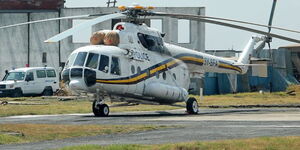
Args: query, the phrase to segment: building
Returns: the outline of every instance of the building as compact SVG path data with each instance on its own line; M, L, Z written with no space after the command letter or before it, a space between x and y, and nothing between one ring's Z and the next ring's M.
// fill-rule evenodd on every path
M241 92L251 92L260 90L273 92L286 90L287 87L292 84L299 84L300 56L300 49L299 45L292 45L270 50L268 49L261 50L259 53L253 52L251 60L251 64L265 64L265 66L254 66L250 67L247 73L243 75L236 75L220 73L206 73L204 79L204 94L206 95L223 94ZM230 57L234 59L240 51L228 50L210 50L205 52L215 55L225 57Z

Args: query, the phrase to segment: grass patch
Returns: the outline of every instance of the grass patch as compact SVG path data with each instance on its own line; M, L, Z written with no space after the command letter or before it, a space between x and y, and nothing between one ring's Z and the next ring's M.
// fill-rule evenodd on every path
M0 126L0 144L24 143L31 142L62 139L75 137L90 136L98 135L111 134L119 134L136 132L141 131L147 131L174 127L176 126L150 125L68 125L46 124L1 124ZM5 132L7 133L11 132L15 132L22 133L22 136L14 136L2 134L1 133Z
M56 99L42 99L34 98L36 99L26 98L20 98L16 100L14 99L7 99L8 102L13 102L32 103L30 102L37 103L46 103L49 105L7 105L1 106L0 104L0 117L12 116L21 115L35 115L56 114L61 114L82 113L91 113L92 102L88 100L81 100L63 101L59 101ZM135 105L133 106L132 106L110 107L110 111L113 112L135 111L144 111L163 110L178 109L178 107L169 106L165 105ZM114 103L112 105L116 104L118 103ZM110 105L110 103L107 104Z
M233 94L219 95L205 96L203 101L200 101L199 97L197 95L196 98L200 105L204 106L215 105L219 105L223 106L230 105L289 105L296 104L300 105L300 94L295 96L293 96L289 95L284 92L268 93L261 94L257 92L255 93L241 93Z
M49 105L10 105L0 106L0 117L20 115L32 115L55 114L59 114L82 113L91 113L91 102L87 100L58 101L57 99L43 99L39 97L30 98L32 97L27 97L25 98L20 98L16 99L10 98L0 99L13 102L24 102L42 103L46 103ZM261 94L257 93L244 93L221 95L205 96L203 101L199 101L199 96L195 96L198 100L200 106L204 106L219 105L223 106L232 105L277 105L284 105L295 104L300 105L300 94L293 96L286 94L283 92L271 93L267 93ZM163 105L136 105L134 106L110 107L111 112L137 111L156 111L165 110L178 109L178 107ZM185 106L185 103L178 103L184 106Z
M152 145L113 145L107 146L91 145L87 145L66 147L59 150L242 150L240 149L247 150L298 150L300 146L300 137L261 137L259 138L246 139L232 140L213 141L205 142L198 142L180 143L174 144Z

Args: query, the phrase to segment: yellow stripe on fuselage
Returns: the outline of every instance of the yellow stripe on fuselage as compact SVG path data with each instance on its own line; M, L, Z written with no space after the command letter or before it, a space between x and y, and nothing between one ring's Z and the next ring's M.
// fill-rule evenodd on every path
M117 80L97 80L97 82L106 83L128 83L135 82L143 78L147 77L147 73L144 73L140 75L129 79Z
M238 67L226 64L219 64L219 67L223 67L229 69L231 69L241 72L243 71L239 68Z
M188 60L189 61L193 61L201 63L205 62L204 61L204 60L199 58L188 56L185 56L178 58L183 61Z

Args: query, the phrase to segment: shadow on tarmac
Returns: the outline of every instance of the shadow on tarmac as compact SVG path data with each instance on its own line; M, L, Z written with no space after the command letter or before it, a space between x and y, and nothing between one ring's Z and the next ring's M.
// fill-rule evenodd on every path
M124 114L110 114L109 116L105 117L96 117L92 115L88 116L82 116L85 117L102 118L108 118L125 117L145 117L171 117L190 116L207 115L219 115L233 113L242 113L253 112L257 112L260 110L221 110L223 111L211 112L200 112L197 114L189 114L186 112L177 112L159 111L153 111L153 113L149 112L143 113L145 114L141 113L137 112L138 113L128 113L124 112Z

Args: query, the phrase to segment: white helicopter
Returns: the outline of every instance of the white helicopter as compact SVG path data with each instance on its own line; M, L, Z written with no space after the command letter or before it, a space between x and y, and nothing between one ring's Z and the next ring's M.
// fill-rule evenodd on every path
M271 43L271 37L274 37L285 40L300 43L298 40L270 33L271 28L299 33L300 32L271 26L272 19L270 19L269 25L264 25L234 20L221 18L196 15L176 14L171 14L152 11L153 7L144 7L137 5L129 7L119 6L120 12L118 13L108 14L92 19L52 37L44 42L57 42L85 28L101 22L116 18L126 18L126 22L117 23L112 30L99 31L105 35L96 45L90 45L76 49L70 55L62 74L63 81L66 82L73 91L82 92L86 92L95 94L95 99L92 105L92 109L95 116L109 116L109 107L104 101L107 97L124 101L139 100L171 105L177 102L186 102L186 109L189 114L198 114L198 104L195 98L189 96L188 90L190 81L190 75L206 72L214 72L223 73L242 74L246 73L250 64L250 57L257 43L262 42L258 47L264 48L265 43ZM138 19L142 16L163 16L188 19L206 22L253 32L265 35L261 37L257 36L252 36L237 61L215 56L170 44L164 42L163 39L164 34L155 29L150 28ZM0 28L4 28L27 24L63 19L69 19L96 16L98 15L85 15L83 16L78 16L48 19L6 26ZM269 32L262 31L229 23L218 21L217 20L248 24L258 26L269 27ZM275 0L270 18L273 18L273 16L276 0ZM107 35L115 35L113 37Z

